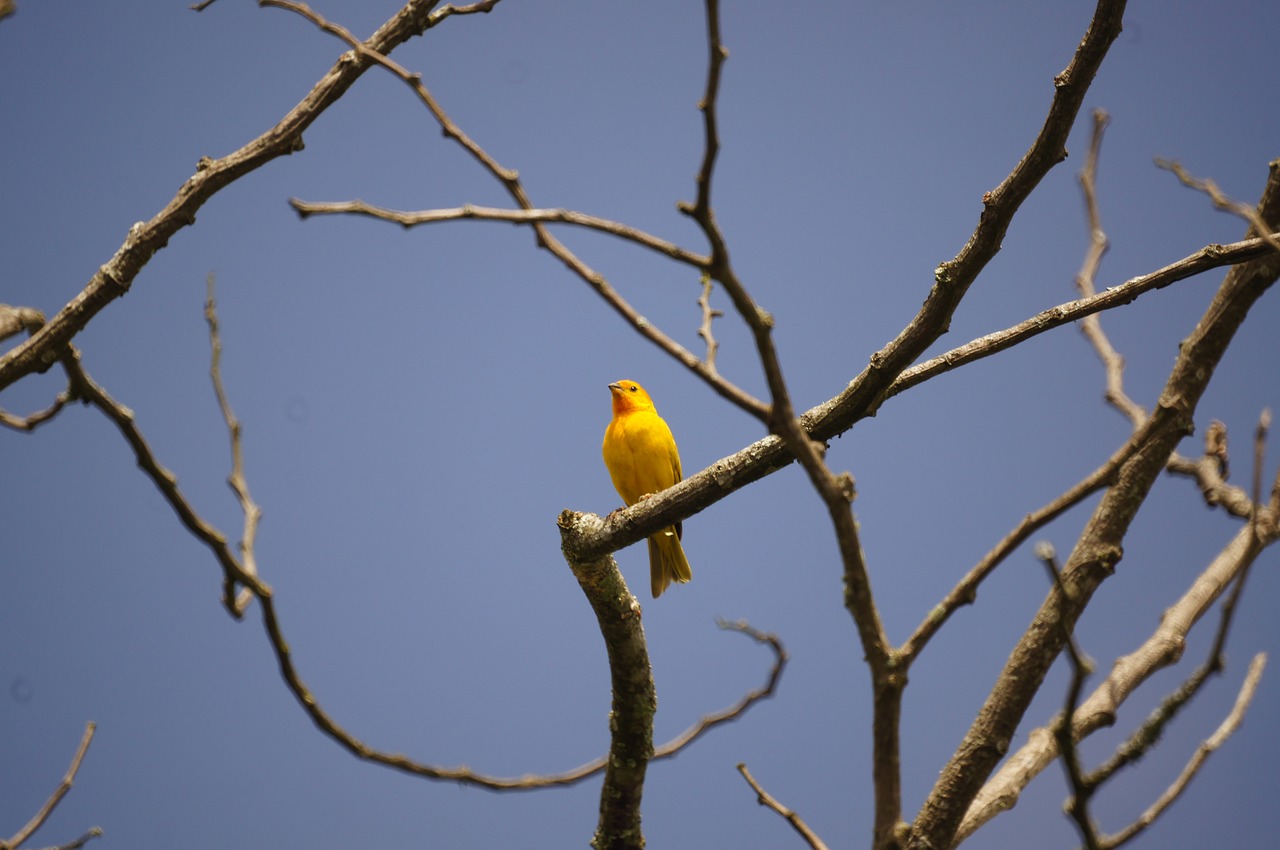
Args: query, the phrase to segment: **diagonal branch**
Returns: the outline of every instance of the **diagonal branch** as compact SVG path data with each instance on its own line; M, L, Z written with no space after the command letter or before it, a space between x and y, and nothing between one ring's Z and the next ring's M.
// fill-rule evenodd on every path
M1131 303L1141 295L1220 267L1241 263L1274 252L1265 238L1254 237L1226 245L1209 245L1156 271L1133 278L1121 284L1108 287L1101 292L1046 309L1009 328L986 335L904 370L883 393L882 401L897 395L927 380L972 362L1001 352L1045 332L1101 312ZM820 427L824 438L837 432L833 426L839 422L839 431L847 428L842 417L834 414L838 397L805 414L806 421L815 419L821 410L824 423Z
M1215 208L1233 213L1247 221L1250 225L1252 230L1262 236L1274 250L1280 251L1280 237L1271 234L1274 228L1269 222L1275 219L1268 217L1263 217L1258 210L1235 200L1224 194L1214 181L1198 179L1191 175L1177 162L1156 158L1155 163L1157 167L1171 171L1184 185L1205 193L1209 196Z
M1026 154L1000 185L983 196L984 208L974 232L955 258L940 265L935 272L935 282L918 313L895 339L872 356L870 364L834 402L836 419L852 419L871 414L883 400L889 387L947 328L958 305L979 274L1000 249L1005 233L1022 204L1049 170L1066 157L1065 144L1086 93L1112 42L1120 34L1125 0L1100 0L1088 29L1068 66L1054 79L1055 93L1043 126Z
M1196 328L1182 344L1171 374L1151 416L1151 435L1138 452L1121 466L1114 485L1103 495L1064 567L1063 581L1068 593L1052 590L1013 652L984 705L922 807L909 846L916 848L950 846L971 803L1008 747L1018 724L1063 645L1058 621L1071 628L1101 583L1112 573L1122 554L1122 540L1161 469L1193 422L1196 407L1230 341L1256 301L1280 275L1280 256L1272 254L1231 269ZM1259 210L1265 221L1280 211L1280 163L1274 162Z
M0 391L27 374L48 370L64 353L67 345L102 309L125 294L154 254L163 248L179 230L193 223L200 208L222 188L279 157L303 149L303 132L345 93L374 62L364 53L344 55L274 127L234 152L219 159L201 158L193 175L181 186L173 199L150 220L133 225L115 255L94 273L81 292L57 313L32 338L0 357ZM431 24L431 13L438 0L410 0L362 45L369 50L386 55L412 36L421 35Z
M1137 648L1114 663L1109 674L1076 709L1072 724L1074 740L1081 740L1099 729L1113 725L1119 708L1134 691L1158 671L1180 660L1189 632L1221 595L1262 551L1262 547L1253 544L1251 530L1243 527L1226 545L1180 599L1162 614L1158 628ZM962 841L994 817L1015 805L1022 790L1058 756L1058 748L1050 727L1042 727L1031 732L1026 743L1011 755L976 797L957 833L957 842Z
M43 825L61 801L72 788L76 776L96 731L96 723L88 722L79 744L66 773L56 789L33 818L12 837L6 841L0 840L0 850L9 850L20 847L24 843ZM86 834L85 842L91 837L97 837L102 831L95 829Z
M796 831L802 837L812 850L827 850L827 846L820 838L800 817L797 813L782 804L775 798L768 794L752 775L744 763L739 763L736 768L756 794L758 803L772 810L789 822Z
M1113 483L1119 470L1143 445L1147 434L1140 432L1132 437L1122 446L1099 468L1053 501L1028 515L973 567L931 611L898 651L909 664L932 638L959 608L974 602L980 585L1000 564L1034 533L1097 491Z
M1134 823L1112 836L1104 837L1100 844L1105 850L1110 850L1128 842L1156 820L1178 799L1211 754L1219 748L1239 727L1254 695L1266 662L1266 654L1260 653L1253 658L1232 709L1214 733L1199 746L1180 774L1158 799Z
M537 244L551 253L591 288L633 328L699 377L722 397L758 418L763 418L767 411L764 404L711 369L699 358L662 331L642 315L613 288L602 274L589 266L552 234L543 221L530 221L536 236ZM303 3L292 0L259 0L263 4L293 11L347 43L365 60L378 63L409 86L439 124L445 137L454 140L500 183L519 208L526 211L535 209L515 171L504 167L454 123L425 85L420 74L410 72L373 47L360 42L346 29L327 20Z
M1067 690L1064 709L1058 721L1053 724L1053 734L1059 748L1072 795L1064 809L1076 823L1088 850L1099 850L1097 830L1089 811L1089 803L1095 787L1086 783L1071 730L1072 722L1085 682L1094 669L1094 663L1078 648L1074 635L1067 628L1065 622L1059 621L1071 671L1070 683ZM1068 598L1052 545L1047 543L1037 544L1037 556L1043 562L1050 574L1053 586L1057 589L1061 598Z

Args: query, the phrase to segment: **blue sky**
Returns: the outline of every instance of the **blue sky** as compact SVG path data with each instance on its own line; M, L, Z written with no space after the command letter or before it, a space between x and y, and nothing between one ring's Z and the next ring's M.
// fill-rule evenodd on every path
M688 475L760 438L763 429L631 331L521 227L472 221L416 229L336 216L299 221L286 200L363 200L397 209L509 204L500 187L446 139L402 83L372 70L305 134L306 147L224 189L77 339L87 371L125 405L203 515L235 539L243 521L227 486L228 442L208 380L205 275L217 274L227 391L244 426L245 471L264 516L256 550L302 675L332 715L373 747L502 775L560 772L601 755L607 745L608 669L594 619L560 554L555 518L565 508L605 514L619 505L598 453L613 379L642 380L675 433ZM508 795L409 778L353 759L313 727L280 682L255 609L238 624L219 607L220 573L212 557L183 531L104 417L79 406L33 434L1 433L0 754L0 835L13 835L58 783L87 720L99 730L75 785L35 843L61 843L101 825L100 847L584 847L594 829L599 785ZM938 265L964 245L991 190L1030 144L1093 8L1087 3L746 3L725 3L720 159L713 200L738 273L774 319L781 361L801 410L835 395L915 313ZM178 3L25 3L0 25L0 301L57 312L113 254L131 225L160 211L204 156L222 157L273 125L331 65L344 47L294 14L223 0L197 15ZM733 767L740 761L834 847L863 846L871 831L868 675L842 597L839 559L825 514L799 470L790 467L728 497L684 524L694 582L642 603L659 698L655 737L662 742L764 681L768 652L715 627L715 617L742 618L781 637L793 657L778 695L649 772L644 801L648 846L800 847L784 821L760 807ZM489 14L454 19L397 51L472 138L521 176L533 202L617 219L702 251L696 230L674 207L694 195L705 57L704 11L698 2L506 2ZM1102 402L1102 370L1079 333L1067 327L901 395L833 444L828 461L858 479L857 513L877 598L891 638L901 642L966 570L1022 518L1097 467L1127 437L1128 425ZM1151 162L1172 157L1242 201L1255 202L1280 139L1280 116L1265 100L1280 9L1254 4L1136 3L1084 106L1111 112L1099 176L1103 220L1112 244L1098 281L1111 286L1245 231ZM1029 545L1003 565L914 666L904 708L903 793L908 818L928 792L1047 588ZM1162 476L1126 543L1126 558L1083 618L1079 639L1101 668L1138 645L1238 525L1204 506L1191 482ZM1065 162L1045 178L932 354L1070 300L1087 239L1078 184L1089 124L1081 115ZM1243 728L1213 757L1180 804L1132 846L1263 845L1280 763L1280 690L1269 670ZM1103 827L1117 829L1149 805L1229 709L1251 655L1280 648L1270 604L1280 591L1274 550L1257 562L1228 650L1229 667L1142 762L1098 802ZM1247 438L1263 406L1280 409L1276 292L1257 303L1196 415L1228 423L1237 483L1247 480ZM1128 392L1148 406L1222 275L1215 272L1150 295L1102 321L1128 363ZM574 229L561 237L657 325L696 352L700 282L692 271L607 237ZM1059 808L1066 789L1055 767L967 846L1076 846L1077 836ZM1203 625L1181 669L1159 673L1083 751L1099 761L1209 650ZM750 336L729 316L716 323L722 373L763 397ZM0 407L18 413L43 406L62 386L52 372L6 389ZM316 6L362 36L393 14L395 2ZM1067 673L1057 666L1016 741L1059 708ZM1092 503L1037 535L1068 551ZM647 587L644 547L617 553L631 587Z

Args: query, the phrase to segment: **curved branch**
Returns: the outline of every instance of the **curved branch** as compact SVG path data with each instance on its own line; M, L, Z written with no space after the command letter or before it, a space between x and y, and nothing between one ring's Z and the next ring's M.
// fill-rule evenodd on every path
M487 220L521 224L544 223L570 224L621 238L701 270L706 267L711 259L683 248L669 241L622 223L567 209L509 209L486 207L468 204L461 207L410 212L387 209L359 200L344 202L307 202L293 197L289 202L304 220L308 216L345 214L360 215L396 223L406 228L427 224L461 220Z

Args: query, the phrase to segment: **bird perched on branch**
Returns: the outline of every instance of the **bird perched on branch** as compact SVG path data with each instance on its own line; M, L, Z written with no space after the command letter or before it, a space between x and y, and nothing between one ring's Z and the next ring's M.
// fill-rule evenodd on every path
M648 394L639 384L629 380L608 384L612 399L612 419L606 430L602 447L603 459L617 491L628 507L683 480L676 442L668 426L658 414ZM678 522L648 537L651 575L651 593L657 599L672 581L683 583L692 580L691 569L681 545L682 524Z

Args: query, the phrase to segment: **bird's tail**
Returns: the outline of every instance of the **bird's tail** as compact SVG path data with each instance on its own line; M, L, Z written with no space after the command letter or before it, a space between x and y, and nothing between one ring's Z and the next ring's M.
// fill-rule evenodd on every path
M691 580L692 574L690 566L681 545L677 530L674 525L648 538L651 572L651 589L654 599L658 598L672 581L683 583Z

